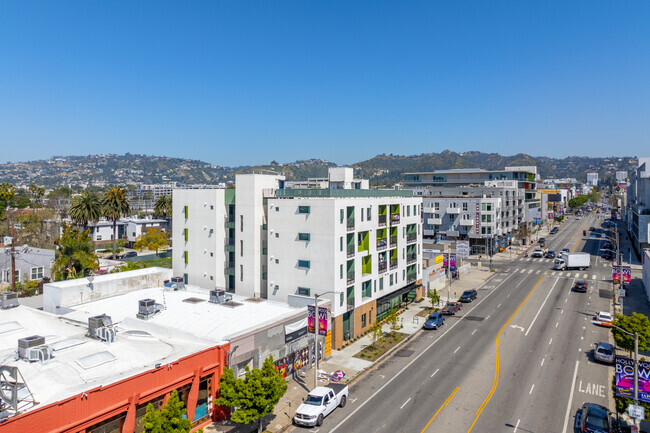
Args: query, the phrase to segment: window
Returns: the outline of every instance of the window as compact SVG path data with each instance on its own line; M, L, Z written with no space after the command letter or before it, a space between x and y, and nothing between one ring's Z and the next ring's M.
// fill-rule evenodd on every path
M240 240L240 256L244 257L243 256L243 240Z
M363 223L364 219L364 208L361 208L361 220Z
M30 271L30 276L31 280L33 280L42 279L43 277L44 268L42 267L32 267Z
M370 206L367 210L367 220L370 221L371 221L371 210Z
M344 221L344 211L342 208L340 211L340 223L342 224Z
M210 205L210 210L213 210L214 208L214 206L212 205Z
M275 233L275 237L278 238L279 238L279 233Z
M409 217L410 215L410 208L409 206L405 206L406 208L406 213L407 215L405 216Z
M343 266L341 263L340 268L340 279L343 279Z
M364 298L371 297L372 295L372 281L367 281L362 283L362 297Z
M440 204L439 202L435 202L434 204L434 208L435 210L439 210L440 208Z
M372 322L372 309L369 313L368 311L368 323L371 324Z
M310 296L310 288L300 287L298 287L298 295L306 296Z
M187 242L189 237L189 233L188 228L185 228L184 231L184 238L185 242Z
M243 215L240 215L240 231L243 232L243 224L244 220L243 219Z
M243 281L243 265L240 265L240 281Z
M394 285L393 284L393 274L391 274L390 277L390 286Z
M308 260L298 260L298 267L301 268L309 269L310 267L310 261Z
M214 255L214 253L212 252L210 252L210 257L213 257Z
M340 307L342 307L344 302L344 295L342 292L339 294L340 302Z
M379 280L379 290L382 291L383 289L383 278L382 276Z
M375 280L374 283L374 291L376 294L377 290L377 280Z
M310 234L308 233L299 233L298 236L298 240L301 241L310 241Z
M362 314L361 319L361 324L362 328L365 328L367 323L366 318L366 314L364 314L366 313Z
M102 240L102 236L100 235L96 235L96 239L97 241L101 241Z
M184 215L186 220L188 217L189 209L188 211L188 206L184 206Z
M341 235L340 240L340 251L343 251L343 238Z
M301 214L309 214L310 212L310 206L298 206L298 213Z
M279 206L276 206L275 209L276 212L279 212Z
M463 211L467 211L468 209L468 203L462 203L462 209Z
M279 259L275 259L275 264L279 264Z

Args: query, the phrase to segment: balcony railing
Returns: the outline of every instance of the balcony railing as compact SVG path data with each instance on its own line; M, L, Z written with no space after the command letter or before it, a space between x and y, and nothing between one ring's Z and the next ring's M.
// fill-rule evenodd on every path
M354 299L354 297L347 299L347 310L348 312L354 310L355 306Z
M457 215L460 214L460 208L456 207L449 207L451 208L447 208L447 211L446 209L447 214L453 214Z
M387 262L380 262L378 265L378 269L379 273L381 273L386 272L387 268Z
M350 231L354 231L355 227L355 222L353 218L348 218L347 223L347 230Z
M408 234L407 237L407 243L411 243L416 241L417 239L417 234Z
M379 215L378 220L378 225L381 226L385 226L386 224L386 219L387 221L386 215Z
M395 235L396 236L391 236L390 239L390 246L392 247L396 245L397 245L397 236Z
M391 225L396 225L400 223L400 215L398 214L393 214L395 215L391 215Z
M387 248L387 241L384 237L383 239L378 239L377 242L377 250L383 250Z
M355 249L354 245L349 245L347 248L347 257L349 258L354 256L355 254Z
M416 281L416 276L407 276L407 283L412 283Z
M347 283L348 285L353 284L355 280L355 276L354 273L348 273L347 276Z
M398 262L397 258L391 258L390 261L390 269L392 270L396 268L397 268L397 264Z
M413 263L417 261L417 253L412 253L407 255L407 264L409 264Z

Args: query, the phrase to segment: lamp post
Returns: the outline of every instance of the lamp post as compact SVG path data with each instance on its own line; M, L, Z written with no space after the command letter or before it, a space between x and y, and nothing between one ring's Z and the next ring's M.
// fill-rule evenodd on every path
M335 291L329 291L322 293L314 293L314 357L315 361L314 366L314 387L318 387L318 354L319 356L318 347L318 331L319 333L318 324L318 298L323 295L330 294L330 293L337 294L342 293Z
M622 332L626 334L634 337L634 399L634 404L638 405L639 401L638 400L638 332L631 333L613 324L612 327L617 329ZM634 418L634 424L638 431L639 424L638 419Z

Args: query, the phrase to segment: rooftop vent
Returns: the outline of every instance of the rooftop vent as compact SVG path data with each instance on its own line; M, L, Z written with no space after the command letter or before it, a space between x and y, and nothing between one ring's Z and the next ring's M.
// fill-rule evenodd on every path
M137 318L141 319L146 320L152 317L156 314L164 310L163 304L156 303L154 299L148 298L146 299L142 299L138 301L138 309Z
M88 335L92 338L111 343L111 342L115 341L116 336L116 332L113 326L111 317L105 314L89 317L88 322Z
M164 286L166 288L170 288L174 290L181 290L185 289L184 277L173 277L172 276L171 281L165 283Z
M0 309L7 309L19 306L18 300L18 296L17 292L4 292L0 294Z
M210 297L209 302L217 304L222 304L228 302L232 300L232 296L228 294L226 294L226 291L222 289L216 289L210 291Z
M49 360L53 357L51 348L45 344L45 338L37 335L23 338L18 340L18 352L19 358L32 362L38 361L42 363Z

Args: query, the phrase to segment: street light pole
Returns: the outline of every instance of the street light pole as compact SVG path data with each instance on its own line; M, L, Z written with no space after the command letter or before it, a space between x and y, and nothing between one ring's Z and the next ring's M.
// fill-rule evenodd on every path
M631 333L613 324L612 327L617 329L626 334L634 337L634 399L634 404L637 405L639 404L638 397L638 332ZM637 429L636 430L638 433L639 423L638 419L634 418L634 424Z
M328 291L320 294L314 292L314 360L315 358L314 367L314 388L318 387L318 357L319 353L318 342L318 335L319 331L318 326L318 299L320 296L332 293L336 294L341 292L332 291Z

